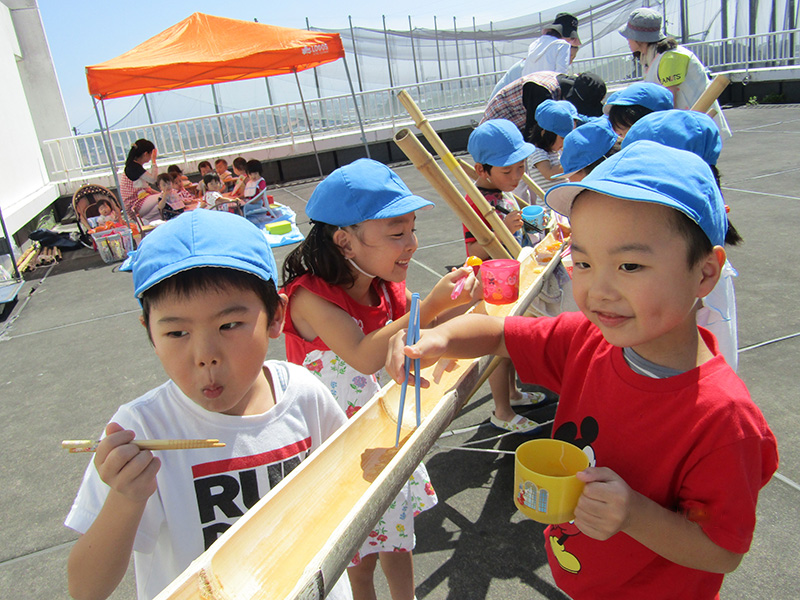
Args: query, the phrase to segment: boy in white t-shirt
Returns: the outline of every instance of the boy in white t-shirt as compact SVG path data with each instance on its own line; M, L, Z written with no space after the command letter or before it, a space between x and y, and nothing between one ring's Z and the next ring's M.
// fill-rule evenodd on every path
M203 196L201 206L204 208L214 209L216 205L230 203L228 212L236 212L236 204L232 203L240 203L236 199L222 194L225 187L217 173L209 173L203 176L203 181L206 191Z
M141 397L120 407L106 428L65 524L82 534L71 551L68 564L69 588L72 597L108 597L122 580L133 552L139 600L154 598L231 525L347 420L325 386L305 369L280 361L265 361L270 339L280 336L287 298L277 292L277 266L264 234L245 219L220 211L191 211L153 230L124 267L133 272L134 291L143 308L141 320L170 380ZM139 448L133 440L163 438L218 438L226 447L153 453ZM336 598L352 598L346 578L330 591Z

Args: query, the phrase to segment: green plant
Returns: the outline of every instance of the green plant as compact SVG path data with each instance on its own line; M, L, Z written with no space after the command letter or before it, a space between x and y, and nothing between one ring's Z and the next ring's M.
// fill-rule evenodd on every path
M749 106L758 106L759 102L758 101L757 96L751 96L747 102L748 107Z
M785 103L785 96L781 92L777 94L770 94L766 95L762 98L761 103L766 104L781 104Z

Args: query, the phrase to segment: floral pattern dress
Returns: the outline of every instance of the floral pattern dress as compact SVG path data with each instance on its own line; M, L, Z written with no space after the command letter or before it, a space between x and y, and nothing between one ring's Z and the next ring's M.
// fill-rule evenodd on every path
M320 378L328 387L349 418L373 397L382 388L375 374L365 374L356 370L318 340L308 342L299 337L292 326L289 308L285 325L287 356L289 361L298 362ZM437 498L425 466L421 463L385 513L381 517L351 562L351 567L359 564L362 556L377 552L405 552L414 549L414 516L438 503ZM378 307L370 307L357 304L339 288L331 286L312 276L305 275L292 282L284 291L291 298L291 294L299 285L333 302L351 314L367 333L385 325L394 317L402 315L405 308L405 284L379 283L381 302Z

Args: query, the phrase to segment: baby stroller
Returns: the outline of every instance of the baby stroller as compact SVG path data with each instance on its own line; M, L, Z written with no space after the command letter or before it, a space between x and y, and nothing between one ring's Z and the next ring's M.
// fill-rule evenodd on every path
M88 231L97 227L97 219L100 215L98 205L101 200L106 200L111 204L114 217L116 222L124 222L120 204L115 195L108 189L102 186L94 184L87 184L80 187L73 195L72 204L76 217L81 238L86 244L91 245L92 241Z

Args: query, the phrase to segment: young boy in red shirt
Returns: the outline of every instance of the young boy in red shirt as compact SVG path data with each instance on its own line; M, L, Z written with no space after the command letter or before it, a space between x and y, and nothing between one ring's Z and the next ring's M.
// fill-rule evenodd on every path
M723 245L727 224L724 204L709 167L699 156L649 141L637 141L605 161L580 182L563 184L550 190L545 198L550 208L570 217L572 227L573 293L581 313L565 313L553 318L461 316L431 330L424 330L419 343L404 347L402 333L395 336L387 363L389 374L399 380L403 377L403 357L422 358L429 364L440 357L472 357L490 354L510 357L523 381L543 385L561 394L552 435L581 447L590 458L590 467L577 475L586 484L572 522L547 526L545 546L555 581L570 597L598 599L717 598L724 574L734 570L749 547L755 525L757 493L769 480L779 464L775 438L742 382L719 353L715 337L694 321L699 301L714 288L725 260Z

